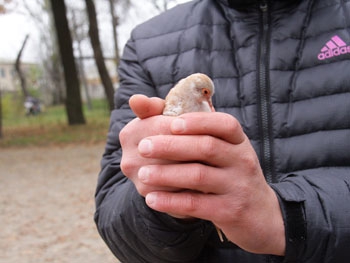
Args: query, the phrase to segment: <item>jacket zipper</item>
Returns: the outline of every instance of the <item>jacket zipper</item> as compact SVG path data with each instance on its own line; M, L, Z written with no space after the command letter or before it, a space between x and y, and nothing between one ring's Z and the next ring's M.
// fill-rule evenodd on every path
M269 9L269 5L267 1L262 1L259 6L260 10L260 37L258 69L258 94L259 98L258 104L260 131L262 143L261 150L261 164L266 180L270 183L274 182L273 173L272 143L271 114L270 95L269 72L269 50L270 32Z

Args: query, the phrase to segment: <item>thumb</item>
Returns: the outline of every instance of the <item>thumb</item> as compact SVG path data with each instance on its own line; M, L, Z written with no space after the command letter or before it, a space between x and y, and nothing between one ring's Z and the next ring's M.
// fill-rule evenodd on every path
M165 104L164 100L160 99L161 98L154 97L150 98L144 95L138 94L132 96L129 100L129 105L130 107L138 118L143 119L153 116L162 114Z

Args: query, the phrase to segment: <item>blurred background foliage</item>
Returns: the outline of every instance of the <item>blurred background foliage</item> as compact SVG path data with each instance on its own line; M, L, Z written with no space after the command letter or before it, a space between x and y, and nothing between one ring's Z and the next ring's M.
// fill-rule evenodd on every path
M129 37L131 29L137 24L174 6L189 0L151 0L147 1L127 0L79 0L75 1L59 0L0 0L0 19L12 16L16 22L24 18L25 23L15 29L11 29L14 23L2 24L0 29L7 30L0 44L0 99L0 147L16 147L34 145L46 145L70 143L88 143L101 142L106 139L110 112L113 108L113 95L119 84L117 69L124 44ZM19 35L15 41L10 38L12 31ZM21 27L25 28L30 23L29 31L20 31ZM4 50L9 50L14 55L6 56ZM8 45L9 49L2 48L3 43Z
M85 103L83 107L83 111L86 117L87 121L85 125L67 125L67 118L64 105L59 105L44 107L41 113L35 116L26 116L26 114L18 94L10 93L2 97L3 115L3 137L0 141L0 147L46 146L76 143L97 143L105 141L108 130L109 120L109 111L108 106L105 100L101 99L92 100L93 110L88 110Z

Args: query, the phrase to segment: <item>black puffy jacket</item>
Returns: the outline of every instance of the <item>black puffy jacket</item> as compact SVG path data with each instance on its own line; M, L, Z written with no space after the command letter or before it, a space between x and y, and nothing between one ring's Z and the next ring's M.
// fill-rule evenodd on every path
M115 98L116 109L112 112L110 130L97 186L95 219L99 232L114 254L123 262L284 262L335 263L350 262L350 0L286 0L282 1L226 0L197 0L178 6L135 28L125 48L119 72L121 84ZM231 114L239 120L257 152L267 181L276 192L280 201L286 229L287 250L284 258L247 253L230 242L220 243L211 222L199 221L192 224L184 224L168 216L149 209L131 182L121 173L120 164L122 152L118 137L119 132L134 116L129 107L128 100L132 94L139 93L163 98L178 80L194 72L207 73L214 81L216 91L213 101L216 110Z

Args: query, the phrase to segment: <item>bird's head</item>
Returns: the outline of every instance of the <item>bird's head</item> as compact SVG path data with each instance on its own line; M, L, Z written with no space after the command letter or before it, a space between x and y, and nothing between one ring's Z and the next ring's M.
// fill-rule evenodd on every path
M163 115L173 116L177 116L184 113L191 112L211 112L215 111L215 110L212 104L212 96L214 93L214 85L212 81L209 77L204 74L200 73L195 73L185 78L180 80L169 92L165 99L165 107L163 111Z
M201 103L206 102L209 104L210 108L213 108L212 101L212 97L215 92L215 88L213 83L211 79L206 75L201 73L196 73L187 77L185 80L192 84L190 86L191 92L195 97L196 100Z

